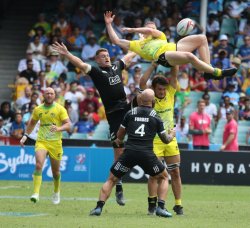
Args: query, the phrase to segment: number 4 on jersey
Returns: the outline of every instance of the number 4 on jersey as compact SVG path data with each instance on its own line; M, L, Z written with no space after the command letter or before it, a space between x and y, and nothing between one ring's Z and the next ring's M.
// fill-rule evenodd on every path
M144 132L145 124L141 124L135 131L135 134L139 134L142 138L145 134L145 130Z

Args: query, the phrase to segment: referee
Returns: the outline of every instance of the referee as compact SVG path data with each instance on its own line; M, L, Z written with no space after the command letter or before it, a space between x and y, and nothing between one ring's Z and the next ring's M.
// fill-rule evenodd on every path
M128 138L124 152L112 166L110 170L111 172L109 177L100 190L99 200L96 207L89 214L98 216L101 215L102 209L105 203L109 197L113 188L117 181L134 167L134 166L139 165L145 172L158 181L158 186L155 190L154 194L158 195L158 206L156 210L156 215L163 217L172 217L172 214L167 211L164 207L168 181L166 169L153 152L153 140L156 134L156 132L164 143L169 143L175 136L175 131L171 129L169 135L167 134L162 122L152 107L154 102L154 93L152 89L147 89L142 92L140 106L128 111L123 120L118 131L116 140L115 141L118 145L122 143L125 135L127 132Z
M91 77L99 93L103 103L110 129L110 134L112 143L114 150L114 158L115 162L122 153L124 149L124 144L117 145L113 142L116 138L116 134L123 119L127 111L131 109L131 106L137 106L137 96L132 102L132 104L128 104L127 102L122 79L122 71L126 65L130 63L132 59L136 54L134 53L130 53L126 55L120 60L112 64L111 63L110 57L107 49L101 48L96 52L95 60L98 65L97 67L83 62L83 61L69 52L64 44L60 44L56 42L53 46L54 50L55 50L68 59L72 64L80 69ZM124 206L125 204L123 193L122 183L120 179L116 185L116 200L119 205Z

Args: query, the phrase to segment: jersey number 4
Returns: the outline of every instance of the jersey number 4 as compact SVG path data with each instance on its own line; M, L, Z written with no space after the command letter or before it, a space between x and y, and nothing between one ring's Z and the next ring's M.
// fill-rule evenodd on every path
M139 134L142 138L145 134L145 129L144 131L145 125L146 124L142 124L135 130L135 134Z

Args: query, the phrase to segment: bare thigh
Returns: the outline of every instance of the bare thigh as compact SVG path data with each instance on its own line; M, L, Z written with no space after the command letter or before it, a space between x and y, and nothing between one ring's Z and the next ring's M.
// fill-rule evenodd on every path
M177 46L177 51L186 52L192 52L201 46L206 39L207 38L203 35L201 34L199 35L193 35L185 37L182 39L178 41Z

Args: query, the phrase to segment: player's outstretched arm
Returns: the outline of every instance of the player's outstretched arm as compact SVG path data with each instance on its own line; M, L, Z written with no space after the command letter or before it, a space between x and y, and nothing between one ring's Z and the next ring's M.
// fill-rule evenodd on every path
M138 28L124 28L120 29L124 32L131 33L137 33L141 34L150 35L156 38L162 35L162 32L156 29L145 27L140 27Z
M109 36L110 39L112 43L117 45L126 50L128 50L130 45L128 40L122 39L119 38L115 32L112 26L113 18L114 20L115 15L112 15L112 11L107 11L106 13L105 11L104 18L106 26Z
M133 52L128 52L122 59L126 66L127 67L129 67L133 59L137 54Z
M174 88L176 89L178 84L178 78L179 66L177 65L172 67L171 66L170 76L171 74L170 81L170 85Z
M142 77L140 79L139 85L141 90L143 90L147 89L147 82L150 77L150 76L154 70L155 70L158 65L157 63L153 62L152 63L144 73Z
M85 72L86 72L90 65L85 63L79 58L73 55L68 51L66 46L62 43L61 44L57 42L53 43L55 44L52 44L53 49L59 53L67 58L72 64Z

